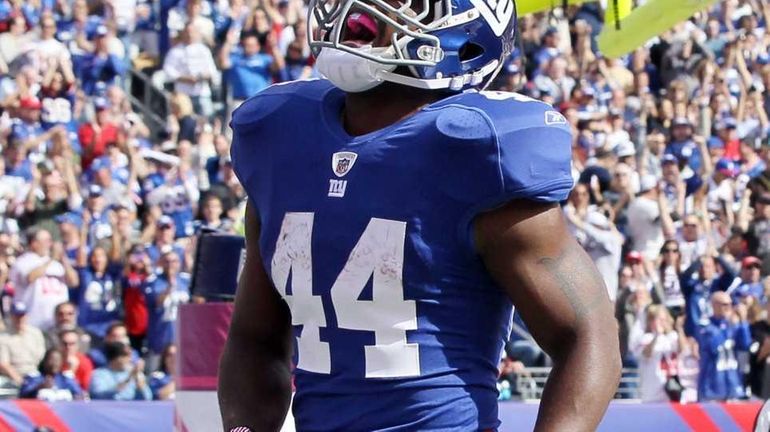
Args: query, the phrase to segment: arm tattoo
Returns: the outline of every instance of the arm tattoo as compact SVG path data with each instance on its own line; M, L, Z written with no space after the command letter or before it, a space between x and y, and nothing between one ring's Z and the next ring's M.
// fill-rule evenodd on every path
M592 311L603 302L609 302L608 294L603 279L596 269L594 264L578 244L572 241L557 257L544 257L537 260L557 282L560 289L567 299L575 315L575 321L580 322L587 318Z

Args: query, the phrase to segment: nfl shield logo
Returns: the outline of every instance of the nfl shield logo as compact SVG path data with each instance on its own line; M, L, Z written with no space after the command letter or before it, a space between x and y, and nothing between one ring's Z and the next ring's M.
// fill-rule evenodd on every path
M357 158L357 154L352 152L338 152L333 154L332 163L332 169L334 173L337 177L343 177L351 170L354 165Z

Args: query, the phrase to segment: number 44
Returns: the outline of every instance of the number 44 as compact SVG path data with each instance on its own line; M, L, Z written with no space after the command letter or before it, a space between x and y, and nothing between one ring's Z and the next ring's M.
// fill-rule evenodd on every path
M418 344L407 342L406 331L417 329L416 304L414 300L405 300L402 279L406 222L372 218L354 247L331 289L332 304L339 328L374 332L376 344L364 346L365 378L390 378L420 375ZM297 338L298 356L297 368L310 372L331 374L331 359L330 344L319 339L319 327L326 327L326 315L321 297L312 293L313 281L311 243L314 214L291 212L284 216L271 264L271 276L276 287L290 307L293 325L302 325L301 336ZM372 282L372 300L357 300L370 278ZM291 273L291 293L287 294L287 285Z

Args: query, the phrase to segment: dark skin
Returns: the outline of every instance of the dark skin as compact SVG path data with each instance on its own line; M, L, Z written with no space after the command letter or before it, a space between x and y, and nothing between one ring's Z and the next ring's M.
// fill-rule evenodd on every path
M490 273L521 313L537 342L553 358L554 366L544 391L535 430L594 431L599 423L618 385L621 369L617 325L605 286L592 261L570 234L558 205L519 200L480 215L474 221L477 251ZM291 395L291 364L292 340L290 311L271 283L262 264L258 245L259 225L255 210L249 206L246 213L246 262L239 284L230 331L220 366L219 397L225 430L238 426L248 426L254 431L278 431L288 411ZM441 98L440 94L419 91L396 85L385 84L366 92L347 95L342 117L346 130L353 135L369 133L408 117L427 104Z
M552 358L554 365L543 393L535 431L595 431L619 383L621 369L617 325L605 285L593 262L570 233L558 205L523 201L515 201L477 217L474 224L477 249L490 273L518 309L536 341Z

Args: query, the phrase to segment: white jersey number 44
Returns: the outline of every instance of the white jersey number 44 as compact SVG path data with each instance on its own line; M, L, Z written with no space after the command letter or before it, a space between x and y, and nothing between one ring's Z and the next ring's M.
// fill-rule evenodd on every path
M333 346L320 340L319 329L327 326L325 312L335 313L339 328L374 332L375 344L364 346L365 378L390 378L420 375L418 344L407 343L406 331L417 329L416 304L414 300L405 300L402 280L406 223L392 220L372 218L354 247L331 289L333 311L325 311L321 297L313 294L313 266L311 248L314 214L291 212L284 215L271 265L273 282L291 309L292 325L302 325L301 335L298 339L298 368L310 372L331 374L331 350ZM372 300L358 300L367 283L372 278ZM291 273L291 294L287 292L287 284Z

